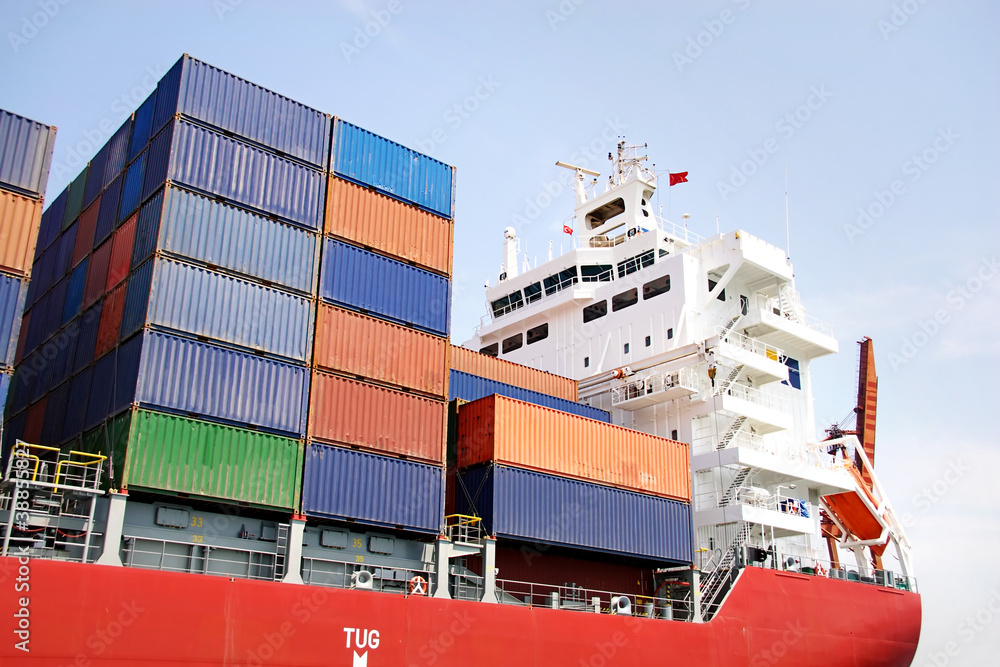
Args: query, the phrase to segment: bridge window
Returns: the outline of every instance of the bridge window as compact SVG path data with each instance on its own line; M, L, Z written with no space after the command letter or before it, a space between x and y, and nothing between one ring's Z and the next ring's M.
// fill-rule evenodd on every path
M650 250L638 255L627 259L617 264L619 278L637 271L643 268L653 265L655 258L654 250Z
M522 294L520 289L510 294L495 301L491 304L494 317L498 317L517 309L524 305Z
M524 288L524 294L525 302L528 304L535 302L542 298L542 290L540 282L536 282L529 285Z
M574 266L547 277L543 280L545 295L547 296L555 293L577 282L577 268Z
M593 230L603 225L612 219L624 213L626 209L624 201L621 197L598 208L587 214L585 220L589 229Z
M583 322L586 323L599 318L603 317L607 315L607 303L606 299L583 308Z
M643 299L646 300L669 291L670 289L670 275L666 275L648 282L643 285Z
M499 352L499 343L494 343L480 349L479 352L482 354L493 357L497 357Z
M523 343L523 335L519 333L503 340L502 345L503 354L506 354L522 347Z
M638 288L633 288L612 297L612 311L615 312L619 310L635 304L638 302Z
M581 282L600 282L611 281L613 278L611 265L588 265L580 267L581 277Z
M527 344L530 345L543 340L548 337L548 323L543 324L535 327L527 331Z

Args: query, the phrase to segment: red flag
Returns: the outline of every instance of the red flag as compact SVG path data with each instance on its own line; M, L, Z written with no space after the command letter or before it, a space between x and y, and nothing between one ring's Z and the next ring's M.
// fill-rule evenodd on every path
M572 235L573 233L573 229L569 226L564 224L563 228L563 232L567 234Z
M687 182L687 176L689 172L685 171L686 172L672 173L669 174L669 187L679 183L683 183Z

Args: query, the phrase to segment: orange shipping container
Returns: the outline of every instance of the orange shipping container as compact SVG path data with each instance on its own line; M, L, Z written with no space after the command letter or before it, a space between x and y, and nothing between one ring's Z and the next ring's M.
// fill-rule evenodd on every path
M402 392L371 384L314 371L312 377L308 438L322 442L343 444L378 453L394 455L410 459L439 464L444 460L446 441L447 403Z
M330 174L328 183L327 200L324 228L325 232L385 254L391 255L436 272L450 276L452 268L452 256L454 223L369 189L341 179Z
M42 211L42 201L28 198L5 190L0 190L0 269L22 276L30 274L31 264L34 254Z
M324 369L363 377L378 382L414 390L436 397L447 397L447 356L449 344L447 340L429 334L350 311L320 303L315 340L315 366Z
M578 384L574 380L504 360L499 359L464 348L454 346L451 351L451 368L458 371L512 385L525 389L576 402L578 398Z
M457 440L458 467L463 468L490 461L689 502L691 498L689 449L686 444L497 395L492 395L461 406L458 419Z

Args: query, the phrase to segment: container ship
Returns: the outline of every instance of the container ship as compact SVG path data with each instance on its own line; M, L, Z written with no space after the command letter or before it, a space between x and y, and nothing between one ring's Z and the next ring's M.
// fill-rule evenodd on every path
M333 115L312 109L185 55L58 197L42 203L57 129L0 111L0 390L5 398L0 506L0 607L3 665L603 665L654 661L704 665L909 666L916 650L922 615L908 542L875 471L876 373L871 339L862 340L854 419L817 436L812 410L810 361L839 351L831 328L805 314L785 252L741 230L704 239L652 211L657 182L640 147L619 143L603 188L597 172L568 164L577 191L571 250L530 267L513 229L504 231L501 269L486 290L487 316L464 346L450 344L455 169Z

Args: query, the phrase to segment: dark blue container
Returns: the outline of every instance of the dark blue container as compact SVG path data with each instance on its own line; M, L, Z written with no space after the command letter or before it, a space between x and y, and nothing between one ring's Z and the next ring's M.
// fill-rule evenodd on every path
M90 164L83 202L82 210L86 210L92 204L103 189L104 185L104 173L108 155L109 144L105 143L98 153L95 155Z
M450 280L438 275L330 238L325 238L320 285L320 295L323 300L384 319L442 336L448 336L450 321Z
M325 171L327 167L331 120L329 116L197 60L185 54L162 79L156 91L156 109L153 125L153 135L178 113L310 164Z
M49 387L54 387L68 379L73 374L74 359L79 331L79 317L50 339L43 349L43 358L49 358L54 370L48 383Z
M136 210L142 200L142 196L147 152L143 152L139 157L130 164L125 173L120 201L119 212L117 218L119 223L125 220Z
M133 118L133 129L130 141L127 159L127 163L132 162L139 153L141 153L148 143L151 136L151 129L153 117L155 110L156 94L155 90L140 106L136 111Z
M575 402L473 375L452 369L449 374L449 400L460 399L466 401L474 401L489 395L496 394L607 423L610 423L610 413L604 410Z
M117 225L121 193L124 177L118 176L111 183L104 192L101 199L98 220L95 230L94 242L92 247L96 248L108 238Z
M70 383L64 382L54 389L48 396L44 422L42 428L40 444L47 446L56 446L62 443L62 434L69 397Z
M112 414L112 407L115 398L123 399L123 394L118 394L115 384L118 367L118 349L113 349L94 363L91 379L90 395L83 427L85 431L96 426Z
M3 434L3 442L2 461L3 469L6 470L8 456L16 440L22 437L26 422L26 412L22 412L10 418L8 422L4 425Z
M68 194L68 188L62 191L43 212L40 224L39 234L34 256L36 261L41 255L43 250L49 247L59 234L62 218L65 212Z
M63 441L80 435L84 429L84 423L87 413L89 401L91 397L91 381L93 366L89 366L73 378L70 382L69 394L61 438Z
M25 301L27 294L27 287L23 281L15 277L0 273L0 369L4 366L13 366L17 343Z
M66 297L60 323L61 326L66 324L79 313L81 309L87 274L87 266L89 263L89 258L85 258L73 271L70 276L67 287Z
M440 529L443 513L443 471L441 467L310 442L306 449L302 497L303 512L308 515L388 527L396 527L420 532L437 533Z
M141 209L133 248L132 267L136 267L156 250L209 266L213 266L314 296L316 292L319 245L319 234L290 225L174 187L169 186L154 195Z
M77 373L92 362L94 357L103 301L99 301L84 312L79 321L79 326L77 336L74 342L75 347L72 372Z
M58 244L53 275L53 282L57 282L68 274L72 265L73 252L79 225L75 221L61 236L57 243Z
M54 148L56 129L0 109L0 182L10 189L34 196L44 196Z
M68 291L69 283L69 279L65 278L54 287L47 296L44 323L41 340L43 343L59 329L63 322L62 317L66 303L66 298Z
M318 170L276 155L261 148L227 137L220 133L183 120L174 120L152 140L149 148L143 188L143 199L155 192L167 179L201 192L225 199L241 206L278 217L311 229L319 229L322 223L322 201L325 190L325 174Z
M5 414L7 399L13 375L11 373L0 373L0 416Z
M129 116L107 143L108 148L102 183L105 188L118 176L125 166L127 158L132 128L132 120Z
M394 198L411 203L431 212L449 219L453 219L453 169L448 165L337 118L334 130L332 171L345 178L374 188Z
M5 410L5 418L10 415L18 413L26 408L30 400L31 388L38 375L37 367L37 354L23 360L14 374L10 386L8 398L8 404Z
M485 532L502 538L616 554L678 564L693 561L691 505L677 501L506 466L489 465L461 473L456 500L457 513L482 516Z
M149 407L221 422L250 426L296 437L305 436L310 371L303 367L157 332L147 331L130 339L117 348L117 373L114 390L113 413L133 402Z

